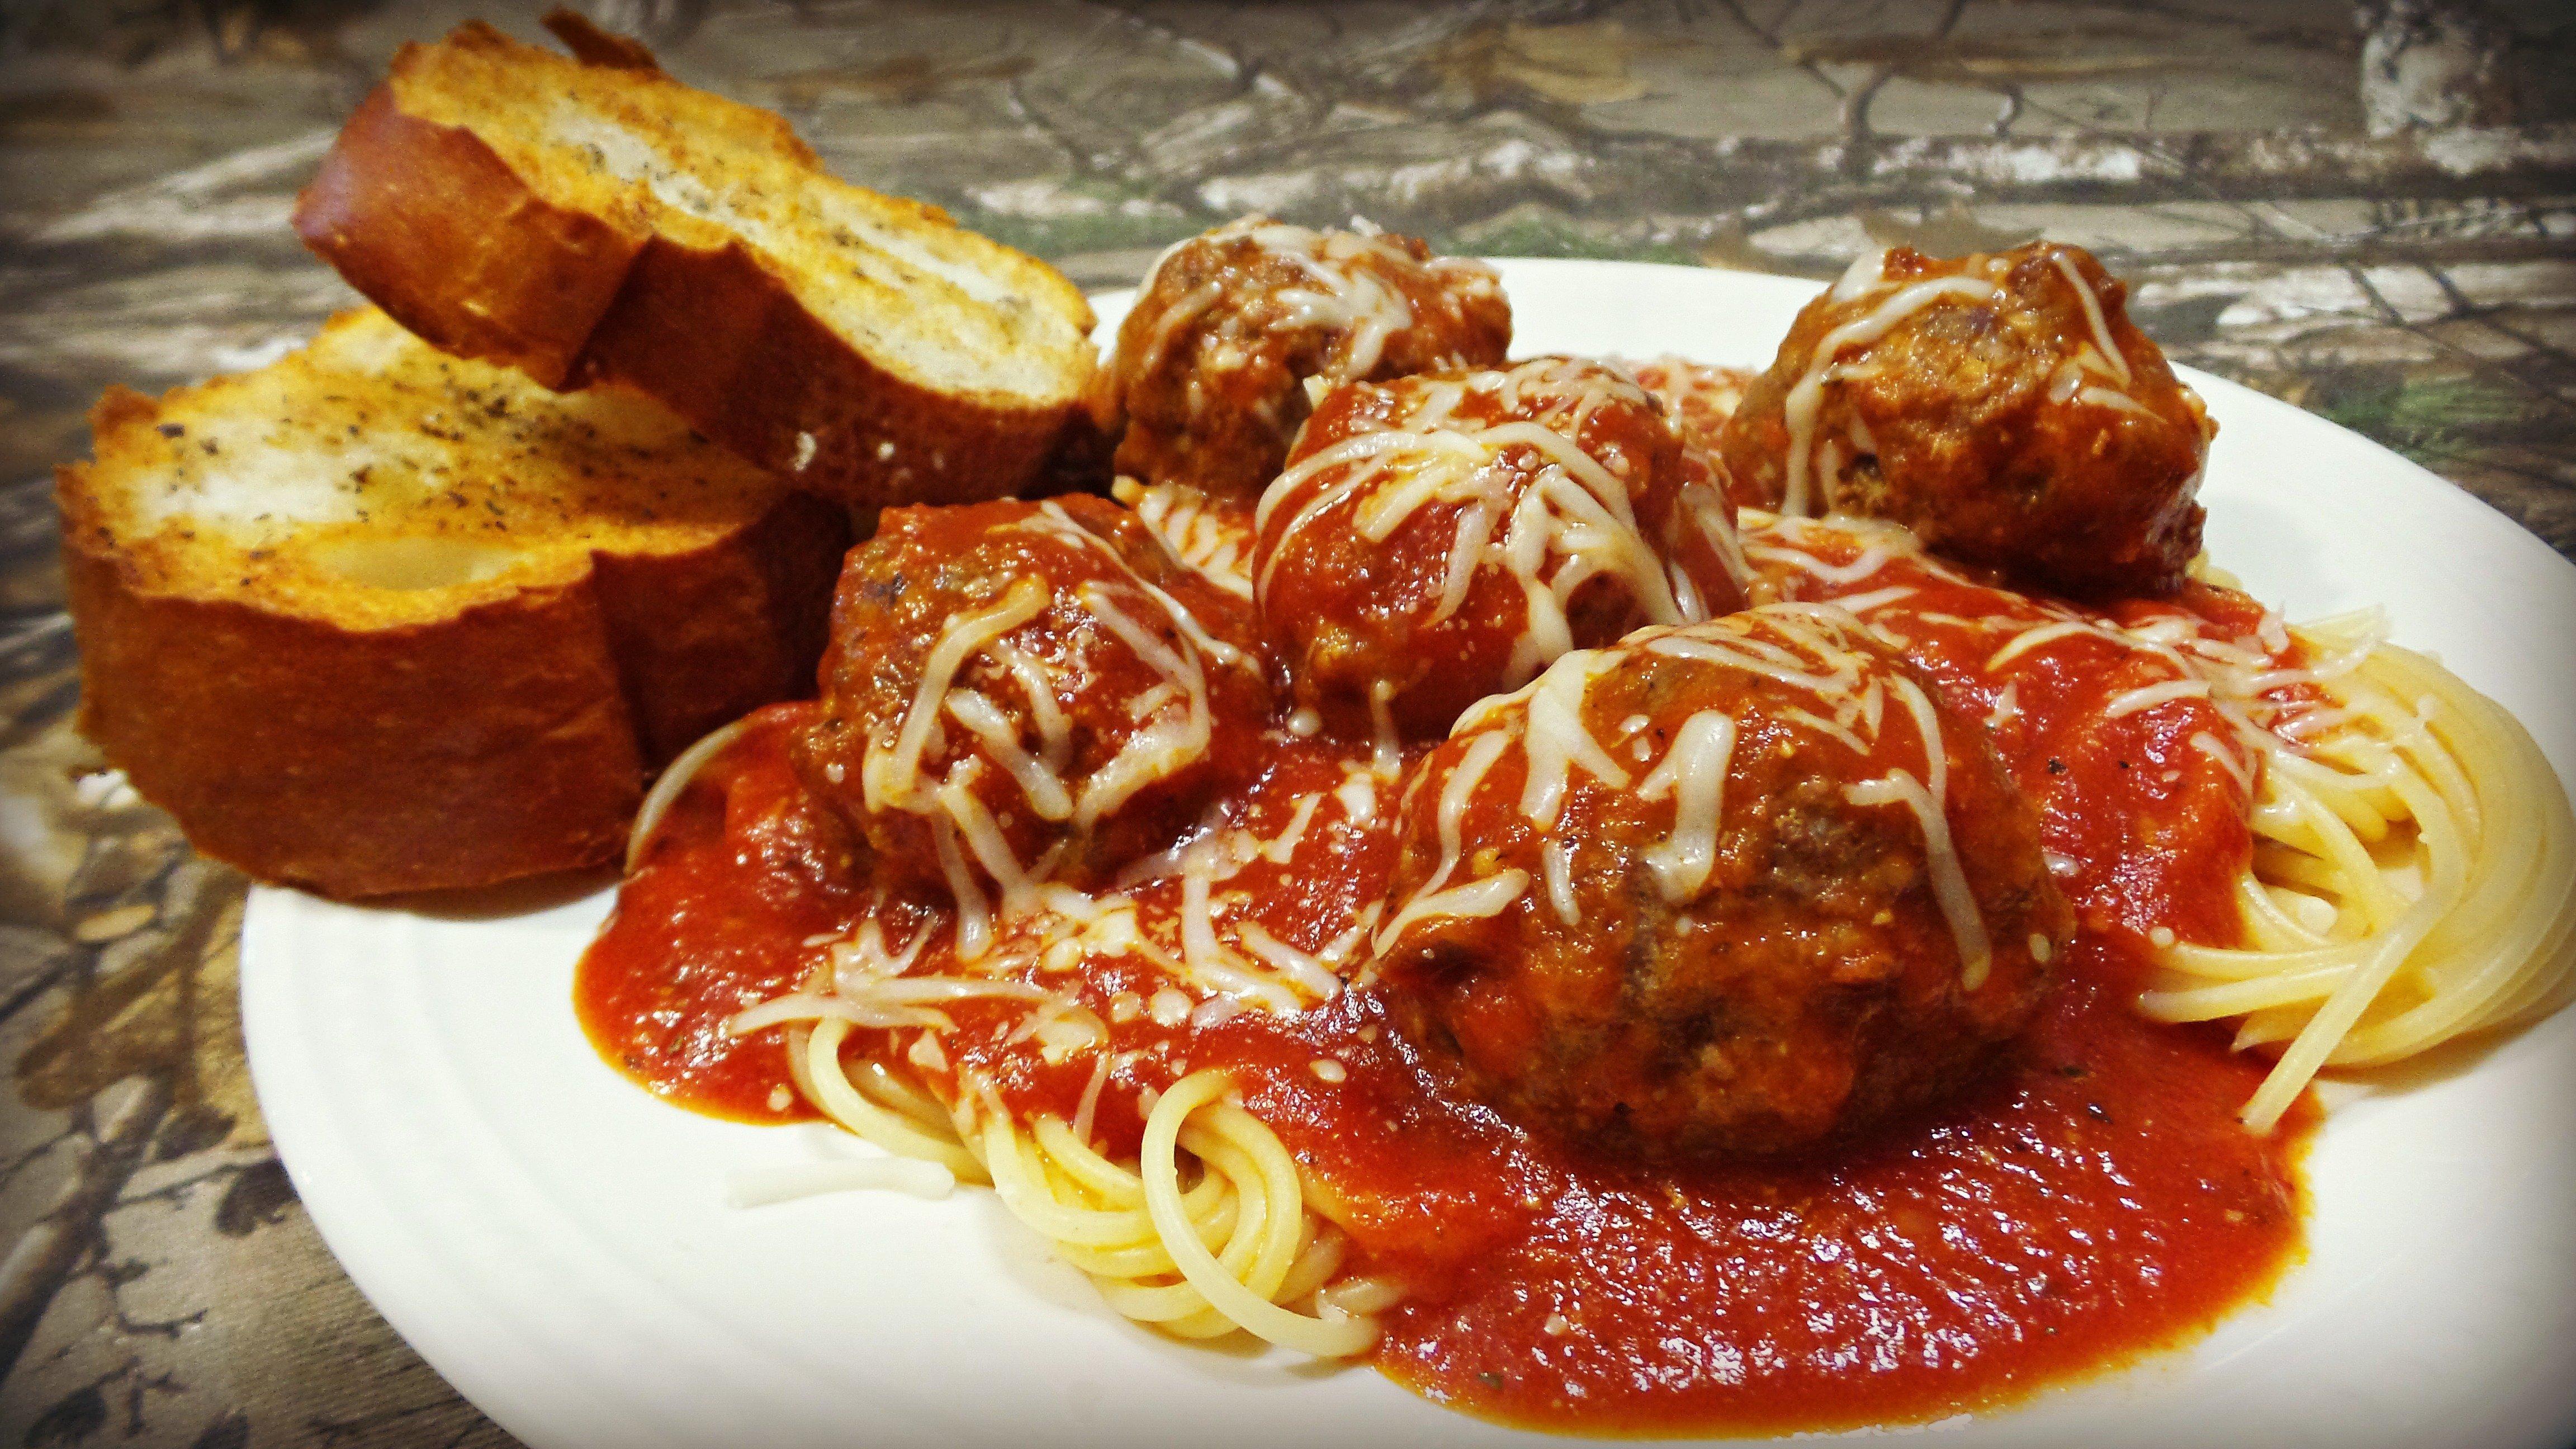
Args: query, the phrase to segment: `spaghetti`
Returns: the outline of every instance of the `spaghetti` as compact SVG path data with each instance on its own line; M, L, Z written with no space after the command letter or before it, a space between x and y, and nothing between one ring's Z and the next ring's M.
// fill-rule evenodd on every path
M2576 817L2546 758L2513 716L2425 656L2384 642L2375 612L2322 620L2291 631L2307 654L2338 662L2309 672L2315 698L2268 705L2261 777L2250 818L2258 846L2236 889L2245 929L2242 945L2173 944L2157 956L2169 979L2141 997L2141 1008L2160 1021L2236 1020L2238 1046L2279 1050L2278 1062L2245 1112L2249 1125L2268 1129L2320 1067L2387 1064L2463 1036L2531 1018L2565 1001L2576 974Z
M2189 747L2177 767L2232 779L2253 844L2211 894L2228 904L2220 927L2186 936L2170 924L2142 927L2162 975L2138 1002L2157 1021L2234 1021L2238 1048L2277 1053L2276 1063L2242 1114L2249 1127L2269 1131L2321 1067L2381 1065L2554 1008L2576 983L2576 817L2549 763L2512 715L2428 658L2386 643L2375 611L2289 628L2207 572L2183 605L2134 604L2096 611L1992 587L1929 557L1904 529L1858 521L1748 516L1748 549L1774 593L1838 600L1939 668L1957 708L1989 719L2005 742L2033 736L2019 713L2043 691L2064 691L2091 668L2116 667L2121 688L2086 688L2070 724L2023 758L2022 786L2046 799L2061 733L2100 733L2143 750L2152 736ZM2061 819L2057 846L2070 861L2087 856L2077 822ZM2049 672L2049 661L2081 658L2087 667Z
M1244 1106L1227 1070L1189 1068L1175 1052L1243 1015L1285 1019L1333 997L1378 908L1355 900L1342 918L1245 910L1242 902L1379 829L1379 782L1367 764L1292 738L1272 789L1238 801L1231 817L1104 889L1032 881L1002 894L975 923L960 908L877 886L817 859L814 869L842 882L790 902L816 911L753 921L719 912L728 935L700 951L721 958L731 940L752 939L774 953L724 983L734 1010L685 1013L710 1029L680 1050L700 1063L751 1048L746 1064L779 1061L785 1082L760 1104L771 1119L804 1107L892 1155L930 1165L952 1181L991 1187L1008 1210L1093 1282L1116 1311L1182 1338L1211 1338L1240 1330L1303 1353L1332 1359L1367 1352L1398 1287L1347 1265L1347 1238L1276 1133ZM610 935L669 939L671 913L652 892L673 872L714 871L735 884L707 894L735 898L757 882L778 837L806 841L817 817L783 771L787 733L806 707L785 705L730 725L678 759L652 792L661 805L638 840L636 884ZM755 1183L744 1195L763 1201L852 1187L918 1187L920 1178L836 1171Z
M1519 1421L1602 1433L1829 1429L1972 1410L2199 1333L2296 1259L2315 1073L2394 1060L2557 1005L2576 965L2576 817L2533 741L2498 707L2357 615L2295 628L2189 560L2207 428L2093 261L2063 249L1939 264L1895 254L1856 266L1759 380L1662 358L1645 380L1573 358L1435 373L1393 363L1437 298L1388 246L1247 222L1160 264L1127 339L1154 387L1130 390L1117 496L893 510L845 566L819 700L767 709L688 750L647 798L616 913L583 963L576 1000L603 1055L673 1101L756 1122L823 1119L887 1155L762 1176L738 1196L982 1185L1128 1319L1185 1340L1243 1334L1319 1359L1364 1359L1431 1398ZM1282 381L1288 408L1247 412L1248 347L1327 334L1361 382ZM2082 539L2006 497L2015 478L2048 478L2067 517L2143 497L2146 513ZM1972 342L2011 385L1964 395L1950 361ZM1996 505L1985 542L1935 534L1970 506ZM1737 508L1765 477L1781 517ZM1148 426L1157 387L1194 405ZM1482 274L1440 272L1472 303Z
M919 1170L851 1164L748 1186L754 1200L854 1187L921 1191L947 1181L983 1185L1122 1314L1182 1338L1244 1333L1319 1358L1373 1355L1422 1271L1388 1271L1384 1222L1361 1211L1331 1148L1274 1126L1281 1052L1244 1046L1332 1013L1344 980L1402 920L1372 899L1395 812L1387 773L1413 774L1408 749L1307 738L1275 726L1276 773L1179 846L1094 893L1034 882L992 903L979 948L961 951L954 910L889 897L858 870L839 904L760 923L775 963L732 967L725 1009L689 1009L717 1033L673 1052L696 1061L739 1050L752 1081L785 1078L765 1100L743 1089L734 1108L770 1120L808 1109ZM2279 1052L2268 1072L2236 1089L2244 1120L2267 1129L2285 1120L2316 1068L2386 1061L2545 1010L2566 991L2576 835L2546 762L2510 717L2425 659L2381 642L2367 616L2287 629L2238 595L2204 584L2180 603L2091 610L1999 589L1926 555L1905 530L1863 521L1746 517L1756 595L1868 632L1903 649L1960 717L1982 719L2014 778L2042 804L2051 865L2087 917L2075 960L2126 934L2144 967L2134 998L2155 1021L2235 1020L2237 1046ZM811 809L779 762L800 706L784 706L722 730L683 755L653 790L614 937L675 918L655 894L690 837ZM1650 775L1652 764L1565 726L1543 684L1530 691L1529 788L1507 790L1513 811L1549 816L1560 777ZM2116 873L2136 861L2133 840L2095 832L2106 817L2176 829L2204 815L2214 834L2170 853L2168 900ZM1492 906L1591 927L1602 906L1577 899L1571 853L1561 851ZM763 851L718 834L700 853L734 883L687 898L739 899ZM1302 1073L1314 1093L1340 1094L1365 1057L1346 1039ZM1726 733L1716 725L1676 735L1661 770L1678 812L1692 799L1677 765ZM1342 872L1354 883L1325 910L1284 909L1290 885ZM1699 879L1707 862L1667 841L1657 848ZM2250 823L2255 845L2231 857L2222 839ZM1574 681L1601 655L1573 657L1551 680ZM2104 917L2104 901L2150 907L2128 920ZM1461 721L1462 740L1484 728L1490 706ZM2223 905L2205 920L2178 903Z
M882 1061L844 1058L851 1023L827 1017L798 1023L789 1033L789 1060L799 1091L840 1127L890 1153L941 1164L963 1181L990 1186L1011 1214L1093 1281L1109 1305L1128 1317L1183 1338L1215 1338L1239 1330L1316 1357L1340 1358L1366 1351L1378 1332L1369 1312L1387 1301L1384 1285L1340 1278L1343 1236L1307 1202L1296 1164L1272 1131L1230 1099L1231 1086L1222 1071L1195 1072L1162 1093L1145 1119L1143 1150L1132 1164L1110 1161L1076 1126L1051 1115L1024 1122L997 1101L967 1097L952 1108Z

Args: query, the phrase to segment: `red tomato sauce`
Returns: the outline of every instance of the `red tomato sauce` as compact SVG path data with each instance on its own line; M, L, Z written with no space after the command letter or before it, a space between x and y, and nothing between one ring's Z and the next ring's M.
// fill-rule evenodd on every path
M739 1011L798 988L814 968L814 937L840 935L854 926L866 904L864 885L846 874L847 850L786 768L786 735L805 706L790 704L758 711L731 747L709 762L666 814L642 863L621 888L616 911L586 955L576 980L575 1011L595 1049L624 1074L665 1099L711 1115L755 1122L805 1121L819 1115L786 1087L783 1032L775 1029L737 1038L726 1025Z
M1595 1160L1422 1093L1396 1072L1367 1078L1386 1099L1323 1104L1310 1089L1246 1098L1305 1160L1325 1162L1346 1192L1377 1191L1402 1212L1376 1257L1410 1289L1388 1320L1379 1365L1429 1398L1509 1421L1590 1432L1788 1431L1913 1420L2000 1404L2035 1387L2187 1339L2266 1286L2297 1251L2301 1210L2296 1161L2309 1116L2266 1139L2247 1133L2233 1117L2262 1074L2211 1033L2154 1026L2130 1009L2137 963L2097 943L2071 955L2064 987L1995 1079L1947 1111L1820 1160L1673 1171ZM1369 1131L1372 1104L1400 1127Z
M1794 521L1747 531L1759 596L1857 603L1874 628L1892 636L1958 715L1980 723L2015 783L2038 808L2058 876L2087 930L2144 939L2161 926L2183 941L2235 945L2239 926L2234 891L2252 856L2246 820L2255 765L2211 699L2185 695L2113 717L2124 694L2182 681L2183 672L2168 654L2117 634L2115 627L2169 617L2234 641L2261 629L2262 608L2230 591L2194 584L2174 601L2143 601L2089 611L1984 583L1915 549L1885 549L1887 531ZM1899 589L1905 596L1881 605L1870 599ZM2299 662L2290 644L2283 662Z
M946 1098L969 1065L1015 1113L1072 1118L1091 1099L1096 1141L1114 1157L1135 1153L1142 1096L1205 1066L1228 1069L1246 1106L1275 1129L1353 1239L1354 1269L1399 1280L1407 1296L1384 1316L1376 1366L1425 1397L1494 1419L1560 1430L1633 1433L1762 1432L1914 1421L2005 1404L2040 1387L2187 1341L2267 1288L2301 1248L2300 1156L2317 1117L2307 1101L2271 1136L2248 1134L2234 1117L2264 1072L2211 1029L2153 1024L2133 1010L2153 931L2232 941L2232 886L2247 856L2246 777L2194 736L2228 737L2208 700L2179 699L2106 719L2111 700L2160 678L2151 653L2081 630L1989 665L2027 602L1912 558L1854 571L1859 545L1813 538L1797 550L1838 579L1823 585L1774 539L1761 567L1776 596L1852 598L1901 586L1915 592L1869 612L1968 719L1984 719L2015 782L2040 804L2051 861L2083 921L2043 1014L1984 1083L1941 1111L1807 1160L1652 1166L1603 1158L1479 1106L1389 1027L1357 953L1334 958L1336 936L1386 889L1401 782L1366 779L1367 746L1265 732L1260 776L1228 802L1206 838L1270 843L1224 883L1225 909L1300 951L1336 959L1353 986L1314 1011L1166 1018L1151 1003L1170 980L1135 955L1085 959L1065 988L1111 1027L1105 1052L1052 1060L1021 1028L1026 1003L958 1002L936 1066L925 1065L912 1032L855 1032L846 1050L897 1063ZM734 1013L805 984L832 939L875 910L897 940L934 913L881 901L827 820L802 800L782 744L802 705L765 711L677 802L580 970L576 1005L602 1056L651 1090L693 1109L764 1122L809 1115L787 1085L782 1028L731 1035ZM2260 613L2215 593L2142 608L2189 611L2232 637L2252 631ZM1140 916L1178 912L1182 885L1168 875L1129 887ZM939 926L917 971L935 971L950 942Z

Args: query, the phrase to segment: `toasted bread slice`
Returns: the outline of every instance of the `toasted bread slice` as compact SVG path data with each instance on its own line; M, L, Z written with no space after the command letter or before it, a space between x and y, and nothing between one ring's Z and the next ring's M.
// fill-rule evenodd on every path
M620 383L659 399L709 437L798 485L857 504L964 501L1006 495L1028 483L1070 425L1094 364L1090 311L1079 290L1047 265L957 227L940 209L836 181L780 117L675 82L640 49L560 12L548 20L582 55L568 59L471 22L437 45L409 45L348 124L299 202L294 224L309 245L406 327L450 352L513 365L551 388Z
M613 859L651 768L718 723L812 685L832 583L849 536L843 509L791 490L699 438L657 404L617 392L553 395L512 371L445 356L368 310L336 317L307 349L265 369L152 398L113 388L93 411L96 462L58 472L71 607L83 658L83 729L205 852L258 876L348 896L481 884Z

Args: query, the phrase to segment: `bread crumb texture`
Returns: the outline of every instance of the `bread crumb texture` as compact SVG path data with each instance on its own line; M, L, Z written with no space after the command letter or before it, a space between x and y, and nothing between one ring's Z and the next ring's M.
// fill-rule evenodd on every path
M656 71L590 66L470 23L437 45L407 48L390 77L399 107L422 120L469 129L549 204L598 216L632 237L653 234L698 249L742 245L811 312L880 365L917 386L1005 407L1047 407L1077 397L1091 368L1090 310L1077 288L1047 265L957 226L936 206L866 190L834 179L780 116L687 86Z
M583 579L595 553L651 558L705 548L756 521L779 500L781 485L702 439L653 401L607 389L552 394L515 371L443 355L370 308L335 317L306 348L262 370L176 390L157 400L113 390L93 413L96 461L66 479L66 522L93 551L123 558L129 583L144 592L239 602L361 630L432 622L477 604Z

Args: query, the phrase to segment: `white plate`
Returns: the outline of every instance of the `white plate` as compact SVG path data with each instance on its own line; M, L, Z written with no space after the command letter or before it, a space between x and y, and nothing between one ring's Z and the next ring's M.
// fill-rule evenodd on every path
M820 1128L765 1129L708 1120L656 1101L601 1064L580 1034L569 999L574 962L610 903L606 892L536 911L447 920L258 889L245 926L244 1015L255 1082L277 1144L315 1222L367 1297L457 1389L530 1445L1169 1443L1487 1444L1515 1436L1418 1400L1371 1372L1177 1344L1123 1322L980 1191L937 1202L865 1193L738 1211L723 1199L733 1169L848 1151ZM2366 1091L2341 1088L2311 1160L2310 1256L2274 1294L2189 1350L2045 1395L2010 1412L1939 1425L1944 1440L1965 1444L2568 1444L2576 1422L2576 1012ZM2194 374L2221 428L2206 487L2214 556L2295 618L2384 602L2403 642L2430 648L2531 726L2565 778L2576 779L2576 569L2500 516L2401 458L2278 401ZM1810 285L1726 272L1590 262L1504 262L1521 351L1683 355L1766 364Z

